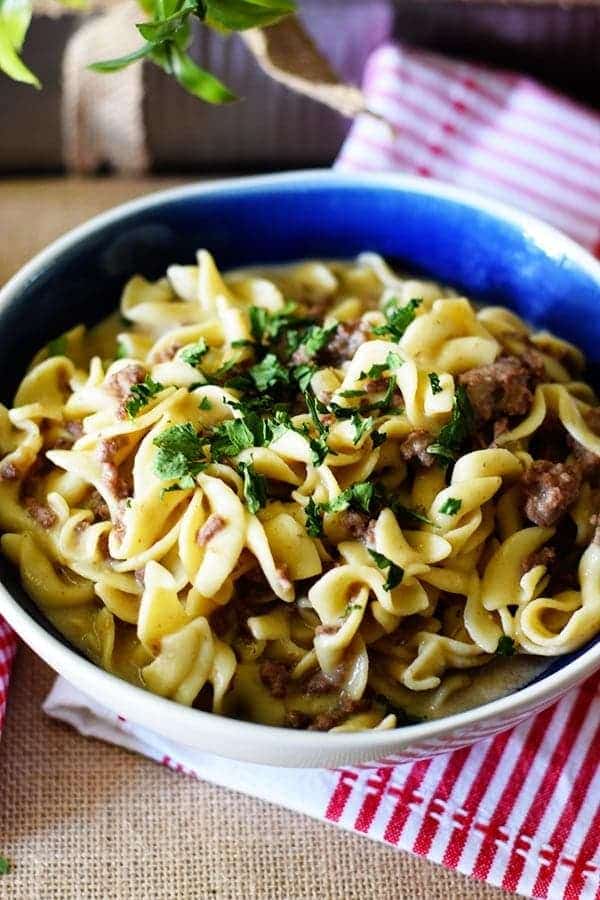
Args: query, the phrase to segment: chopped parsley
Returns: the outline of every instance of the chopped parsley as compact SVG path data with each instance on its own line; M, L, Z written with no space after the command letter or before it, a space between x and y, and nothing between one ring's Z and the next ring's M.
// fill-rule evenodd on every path
M248 311L250 322L251 333L256 343L260 344L269 343L278 339L282 331L294 325L298 325L305 320L294 315L296 304L290 302L285 304L282 310L272 313L261 307L251 306Z
M235 349L242 348L254 348L255 344L254 341L247 339L240 339L236 340L232 340L230 346Z
M251 367L250 374L256 388L260 393L276 387L279 385L288 386L290 379L289 370L285 368L274 354L268 353L261 362Z
M432 372L427 375L428 377L433 395L440 393L443 390L440 381L439 377L437 373Z
M344 511L349 508L354 508L369 514L375 495L375 488L373 484L369 482L362 482L351 486L340 493L331 501L323 505L324 510L330 512L337 512Z
M381 326L373 327L373 333L380 336L388 336L397 341L401 339L405 331L415 318L416 314L416 309L422 304L422 299L414 298L403 306L399 306L396 297L389 300L384 309L384 313L386 320L386 324Z
M343 614L343 618L347 618L351 612L356 611L362 611L364 607L360 604L352 603L348 603L345 609Z
M295 350L302 347L304 353L307 358L314 358L321 350L325 348L338 329L338 322L328 327L322 327L318 325L312 325L306 330L300 334L292 332L288 333L288 345Z
M201 401L199 405L199 409L203 411L208 411L212 409L212 404L207 396L204 396Z
M202 441L191 422L171 426L153 439L153 443L158 449L154 462L154 472L158 478L165 480L177 479L177 484L171 490L190 488L195 485L195 478L207 463L202 451Z
M391 510L397 517L411 520L429 525L433 524L429 518L419 509L406 506L398 502L394 501L390 505Z
M439 511L443 514L449 516L454 516L460 509L462 504L462 500L452 497L448 497L441 506Z
M50 341L47 346L48 357L63 356L68 354L68 340L65 334L58 337Z
M317 538L322 536L323 532L322 512L321 508L317 505L312 497L311 497L304 509L306 520L306 530L309 536Z
M260 508L265 506L267 501L267 481L266 477L256 472L252 464L240 462L238 468L243 477L243 488L244 496L249 510L252 515L256 514Z
M323 464L328 454L336 455L327 445L327 433L323 433L317 438L309 439L309 443L311 451L312 462L314 466L319 466Z
M119 340L117 342L117 346L116 350L115 359L120 359L127 358L128 354L127 348L124 342Z
M351 420L351 423L354 429L353 445L357 445L365 434L371 431L375 422L372 417L365 418L361 417L358 413L354 413Z
M401 583L404 573L403 568L397 565L383 555L369 548L368 552L371 555L379 569L388 569L387 579L384 584L384 590L390 591Z
M9 861L4 857L0 854L0 876L3 875L9 874L11 870L11 865Z
M375 364L366 372L361 372L359 376L362 379L366 378L373 379L377 379L385 372L399 368L403 362L402 358L396 353L390 351L387 356L385 362L380 364Z
M193 367L197 367L203 358L208 353L209 348L204 338L200 338L198 342L183 349L181 356L182 360Z
M462 445L474 428L474 414L466 391L463 386L458 386L455 394L452 413L450 421L442 427L436 442L427 448L428 452L439 457L440 461L445 464L453 461L460 450Z
M499 656L509 657L514 655L516 651L514 639L506 635L500 636L495 653Z
M312 377L317 370L317 367L309 364L302 364L294 367L291 371L291 377L298 384L299 390L303 392L308 391Z
M131 418L135 418L144 406L146 406L153 397L164 389L164 385L153 380L151 376L147 375L143 382L131 386L129 397L124 404L124 408L127 414Z
M256 431L263 428L263 421L257 414L253 413L243 418L230 419L222 422L213 429L209 439L211 446L211 455L214 461L219 461L225 458L236 456L244 450L257 446L263 446L265 442L263 433L257 435Z

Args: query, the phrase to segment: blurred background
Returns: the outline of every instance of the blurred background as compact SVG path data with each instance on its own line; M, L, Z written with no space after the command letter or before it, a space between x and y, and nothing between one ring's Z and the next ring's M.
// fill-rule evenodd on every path
M144 158L116 159L110 151L113 123L131 116L114 83L108 111L93 122L94 140L100 150L92 154L73 153L73 130L78 128L81 109L95 105L95 84L116 76L84 75L87 47L96 43L92 26L116 6L114 0L100 1L92 12L82 13L54 5L51 1L37 8L24 51L24 60L44 82L42 92L0 76L0 171L4 174L108 171L169 173L245 171L331 164L349 127L348 119L306 97L292 93L262 72L238 35L226 38L197 25L192 55L244 97L244 102L225 107L209 107L186 93L155 66L144 63L136 129L144 134ZM359 85L368 53L389 36L436 51L529 72L577 99L600 108L600 0L572 0L555 4L546 0L342 0L300 0L302 21L342 79Z

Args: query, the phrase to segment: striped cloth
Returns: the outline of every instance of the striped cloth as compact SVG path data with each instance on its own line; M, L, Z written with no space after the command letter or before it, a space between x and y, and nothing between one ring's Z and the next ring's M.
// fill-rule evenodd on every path
M280 770L223 760L179 746L122 719L58 679L44 706L46 712L83 732L142 753L174 770L266 799L395 846L528 897L575 900L600 896L600 674L528 722L469 748L411 764L335 770ZM522 77L488 70L386 45L372 54L365 75L365 89L370 107L393 123L394 130L370 117L356 122L339 158L339 168L369 170L400 169L452 181L506 199L560 227L596 253L600 250L600 118ZM3 649L0 623L0 701L10 653Z

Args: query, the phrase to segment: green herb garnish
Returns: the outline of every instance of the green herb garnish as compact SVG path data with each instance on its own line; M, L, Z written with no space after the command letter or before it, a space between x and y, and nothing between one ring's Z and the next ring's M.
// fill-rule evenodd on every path
M255 515L261 507L265 507L267 500L267 481L266 477L256 472L252 464L240 462L238 466L239 471L242 473L244 482L243 486L244 496L250 512Z
M441 506L439 511L443 514L449 516L454 516L460 509L462 504L461 500L456 498L448 497Z
M384 584L384 590L390 591L401 583L404 573L403 568L397 565L383 555L369 548L368 551L374 560L379 569L388 569L387 579Z
M454 461L463 444L473 430L474 424L474 414L466 391L463 386L458 386L455 393L451 418L449 422L441 429L436 442L427 448L428 452L439 457L444 464Z
M128 354L127 348L124 342L119 340L117 342L117 346L116 350L115 359L122 359L127 358Z
M199 409L203 411L209 411L213 408L212 404L207 396L204 396L200 402Z
M290 379L289 370L285 368L274 354L268 353L261 362L253 366L250 370L250 375L253 381L257 391L261 392L281 386L288 386Z
M135 418L143 407L147 405L154 396L164 390L164 385L153 380L151 376L147 375L143 382L132 385L128 398L124 403L124 408L127 414L131 418Z
M433 524L429 518L422 512L418 509L405 506L395 501L390 504L390 508L394 514L398 517L410 519L424 524L431 525Z
M193 367L197 367L203 358L208 353L209 348L204 338L200 338L198 342L183 349L181 353L181 358L185 362Z
M439 377L437 373L432 372L428 374L428 378L431 386L432 392L434 395L439 393L443 391L440 381Z
M306 519L306 530L309 536L317 538L322 536L323 532L322 510L319 505L316 504L313 498L310 498L307 504L304 508Z
M408 303L403 306L398 306L398 302L395 297L389 300L384 309L384 314L387 320L385 325L379 326L373 328L373 333L380 336L388 336L397 341L401 339L405 331L415 318L416 314L416 309L422 304L422 299L413 298Z
M354 413L351 420L351 423L354 429L353 445L357 445L365 434L372 430L374 423L374 419L370 417L366 418L361 417L358 413Z
M9 861L4 857L0 854L0 876L10 873L11 869L11 865Z
M202 450L202 441L191 422L171 426L153 439L153 443L158 449L154 462L154 472L159 479L166 480L177 479L177 484L166 490L174 490L194 487L195 478L207 463Z
M373 484L369 482L363 482L351 486L340 493L334 499L323 505L324 510L330 512L338 512L343 511L351 507L369 513L375 496L375 488Z

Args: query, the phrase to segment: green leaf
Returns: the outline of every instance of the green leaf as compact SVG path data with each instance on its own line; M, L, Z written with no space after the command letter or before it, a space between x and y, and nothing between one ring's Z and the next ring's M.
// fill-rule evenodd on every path
M257 446L262 446L261 436L257 437L248 423L252 421L249 416L245 419L230 419L222 422L214 428L209 438L211 446L211 456L213 460L218 461L224 458L236 456L244 450ZM257 424L261 422L260 417L256 416Z
M428 374L428 378L430 382L431 388L434 395L439 393L443 390L441 386L439 377L436 373L432 372Z
M357 509L366 513L370 513L372 503L375 495L375 489L373 484L369 482L362 482L351 486L343 491L327 504L324 504L324 510L331 512L336 512L343 511L351 507Z
M196 8L196 3L192 0L184 0L183 4L175 11L170 15L158 18L154 21L137 24L136 27L142 36L149 42L153 44L160 43L174 39L177 33L186 23L191 13L195 12Z
M439 457L443 463L448 463L454 460L461 447L471 433L474 427L474 414L466 391L463 386L458 386L455 393L451 418L449 422L441 429L436 442L427 448L428 452Z
M184 348L180 355L184 362L185 362L193 367L197 367L202 359L208 352L209 348L204 338L200 338L197 343Z
M462 503L460 499L449 497L444 502L440 508L440 513L445 514L443 515L453 516L460 510Z
M115 359L120 359L127 358L128 353L127 348L124 342L119 340L117 342L117 346L115 355Z
M19 27L12 18L6 19L3 14L2 7L0 7L0 70L15 81L32 85L37 88L41 87L39 80L27 67L18 56L18 49L23 40L17 41L17 45L13 44L12 36L20 37Z
M267 500L267 480L265 476L256 473L252 464L240 463L238 467L243 476L244 481L243 490L245 499L251 514L255 515L261 507L265 507Z
M16 52L20 52L22 48L30 23L32 14L32 5L30 0L0 0L0 23L9 41Z
M431 520L422 512L418 509L405 506L398 502L394 501L390 504L390 508L394 514L398 517L407 519L424 524L432 525Z
M322 536L323 532L322 510L315 502L313 498L310 498L307 504L304 508L306 519L306 530L309 536L316 538Z
M146 43L136 50L123 56L116 58L93 63L88 66L89 69L102 73L108 73L118 71L139 60L149 55L153 49L152 43Z
M267 4L252 2L252 0L204 0L205 14L205 20L207 24L218 29L230 31L239 31L257 27L264 27L278 21L283 17L295 11L296 5L288 0L273 0Z
M219 105L229 103L239 99L220 80L209 72L199 67L186 52L174 46L171 49L171 71L180 84L191 94L210 104Z
M0 854L0 875L5 875L11 872L11 866L9 861L4 857Z
M327 444L327 434L321 434L318 438L309 440L312 457L312 465L319 466L323 464L328 454L337 455L330 450Z
M404 573L403 568L397 565L383 555L369 548L368 551L376 563L378 569L389 569L386 581L384 584L384 589L390 591L401 583Z
M374 419L370 417L366 418L361 417L357 412L352 417L351 421L354 431L353 444L356 445L360 442L361 438L373 428L374 423Z
M385 325L373 328L373 333L380 336L389 336L395 340L400 340L407 328L415 318L416 314L416 309L422 304L422 299L414 298L403 306L398 306L394 297L386 305L384 312L387 321Z
M263 392L270 388L280 385L288 386L289 382L289 370L282 365L274 354L268 353L261 362L253 366L250 370L250 375L253 380L257 390Z
M195 477L205 466L207 462L203 455L202 441L191 422L171 426L153 439L153 443L158 449L153 465L155 475L163 480L180 479L179 484L170 489L176 489L186 487L193 487Z
M134 418L140 412L143 407L147 405L152 397L164 390L164 385L153 380L148 374L142 383L135 384L131 387L128 399L124 402L124 408L130 418Z

